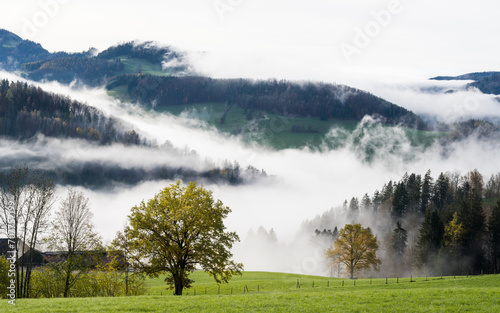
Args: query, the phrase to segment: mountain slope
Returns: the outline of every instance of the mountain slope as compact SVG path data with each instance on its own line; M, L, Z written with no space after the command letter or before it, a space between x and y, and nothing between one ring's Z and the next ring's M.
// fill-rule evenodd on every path
M0 68L9 71L21 71L26 78L37 81L45 80L56 81L67 84L75 80L79 80L86 84L93 86L98 86L104 83L111 77L127 73L146 73L158 75L180 75L188 73L190 69L181 53L175 51L169 47L163 47L151 42L128 42L111 47L96 55L96 50L92 48L85 52L79 53L70 53L62 52L50 53L39 44L28 40L24 40L18 36L4 29L0 29Z
M23 64L21 68L24 71L27 78L37 81L44 79L51 80L55 80L64 84L68 84L74 80L79 80L86 84L93 86L98 86L105 83L111 78L118 75L129 73L147 73L161 76L172 75L182 75L188 72L189 68L183 60L182 55L167 47L159 47L150 42L141 43L135 42L130 42L111 47L95 56L66 56L49 60L45 60L28 63Z
M470 73L458 76L439 76L430 79L433 80L474 80L474 82L467 84L466 88L467 87L471 87L479 89L482 93L489 94L500 95L500 72L482 72Z
M80 185L92 188L102 188L109 187L116 183L133 185L146 180L179 179L208 181L235 184L241 184L248 180L266 175L251 167L241 170L237 164L226 164L222 167L205 164L193 153L189 154L170 145L155 146L115 118L106 116L97 109L63 96L46 92L39 88L20 82L11 82L3 79L0 83L0 147L1 145L0 171L7 169L14 164L25 164L33 168L40 168L53 175L59 184ZM142 156L158 153L158 161L153 164L140 160ZM191 159L191 166L184 166L178 160ZM120 158L112 156L118 151L127 161L114 160ZM96 153L86 153L92 150ZM111 155L107 158L101 155Z
M20 82L11 82L3 79L0 83L0 135L11 139L24 140L31 138L38 134L59 138L77 138L84 139L101 144L119 143L140 145L145 144L145 140L140 137L134 130L127 129L116 119L107 117L101 112L94 108L60 95L48 93L39 88Z
M20 69L24 63L45 61L65 57L89 57L93 51L91 48L87 52L68 54L70 53L62 52L51 53L45 49L38 43L28 40L24 40L15 34L3 29L0 29L0 68L9 71L15 71Z
M494 72L488 71L490 72L479 72L469 73L457 76L439 76L431 78L429 79L434 80L472 80L477 81L482 79L500 74L500 72Z
M378 116L384 123L393 125L400 124L411 128L424 129L426 124L412 112L371 94L348 86L319 83L307 83L303 84L272 80L264 81L255 81L243 79L213 79L205 77L158 77L146 75L122 75L110 82L106 88L111 90L125 86L129 97L142 104L157 108L198 103L226 103L229 111L233 105L242 108L251 120L258 111L284 116L301 117L316 117L322 120L334 119L360 121L366 115ZM224 123L223 115L220 123Z

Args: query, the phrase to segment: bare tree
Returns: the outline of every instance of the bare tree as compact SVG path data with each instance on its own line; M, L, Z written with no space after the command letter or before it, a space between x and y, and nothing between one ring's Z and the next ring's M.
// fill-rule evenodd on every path
M0 175L0 232L6 235L9 240L9 245L14 253L10 256L17 259L15 264L16 280L16 294L18 298L29 297L31 275L35 253L34 248L39 244L40 238L40 234L47 228L49 214L55 200L55 186L54 181L38 170L32 171L26 166L18 166L12 168L9 172Z
M71 288L78 280L80 276L96 264L96 258L98 258L103 250L100 236L94 231L94 227L92 221L93 215L90 209L89 199L82 193L69 188L67 197L63 201L52 224L52 231L50 235L47 239L48 247L56 252L54 258L56 262L55 268L64 280L64 297L68 297Z

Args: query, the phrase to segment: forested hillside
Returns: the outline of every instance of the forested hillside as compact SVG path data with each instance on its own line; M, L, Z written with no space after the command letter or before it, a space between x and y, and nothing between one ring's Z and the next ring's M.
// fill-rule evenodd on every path
M61 57L50 60L42 60L23 64L21 68L26 74L27 78L37 81L44 79L51 80L55 80L62 83L67 84L77 79L91 86L98 86L106 83L109 78L125 73L149 73L153 67L156 75L178 75L186 72L189 69L182 59L181 55L166 47L159 47L150 42L141 43L133 42L129 42L111 47L95 56L82 57L79 55L74 55Z
M500 73L497 74L493 75L492 75L478 80L468 85L469 86L477 88L482 92L487 94L491 94L500 95Z
M489 71L491 72L481 72L469 73L457 76L439 76L431 78L431 80L473 80L477 81L486 78L500 74L500 72L493 72Z
M106 116L98 110L85 104L72 100L68 97L46 92L41 89L22 82L11 82L3 79L0 83L0 135L13 139L28 139L40 133L46 136L61 138L81 138L103 144L108 144L116 142L137 145L147 143L132 129L126 129L118 120Z
M75 53L60 52L50 53L39 44L28 40L24 40L18 36L6 30L0 29L0 68L9 71L21 71L25 77L35 81L46 80L56 81L67 84L75 80L79 80L84 83L93 86L99 86L105 83L111 77L126 73L148 73L158 75L177 75L189 73L189 67L185 61L183 55L169 47L160 46L151 42L137 42L133 41L113 46L98 54L95 49L91 47L87 52Z
M86 52L69 54L70 53L62 52L51 53L45 49L38 43L28 40L24 40L18 36L4 29L0 29L0 69L11 71L19 70L24 63L28 63L40 61L45 61L60 58L73 57L71 58L89 57L92 53L92 49Z
M323 120L334 119L359 121L366 115L378 116L385 123L393 125L400 124L413 128L422 129L427 127L419 117L405 109L366 92L345 86L319 83L294 83L283 81L255 81L243 79L213 79L205 77L181 77L193 72L183 55L169 47L161 46L152 42L128 42L114 46L94 56L95 50L77 54L50 53L37 44L23 39L3 29L0 34L1 46L0 59L10 60L8 66L3 63L3 68L10 70L21 70L24 76L33 80L53 80L66 84L76 80L92 86L107 84L107 89L127 88L127 97L145 104L154 104L160 106L213 102L220 102L238 106L244 109L250 119L256 110L284 116L307 117L317 117ZM294 131L304 132L301 128L294 127Z
M3 157L0 161L0 169L8 168L12 162L27 164L35 168L41 164L50 165L48 171L60 184L80 185L92 188L105 188L117 183L134 185L142 181L166 179L207 180L207 181L234 184L245 183L244 178L251 179L266 176L266 174L252 167L242 168L236 163L226 163L221 167L214 165L206 165L207 170L200 171L167 164L151 166L147 164L125 166L114 163L112 158L106 161L79 159L72 160L66 165L67 160L52 160L49 155L40 154L37 149L46 145L45 141L38 142L37 134L41 134L48 138L67 139L81 139L94 145L105 146L116 144L139 147L146 149L163 149L168 156L173 154L180 158L186 158L190 154L168 144L158 147L141 136L133 129L129 128L117 119L105 116L102 112L95 108L60 95L46 92L41 89L22 82L11 82L3 79L0 83L0 139L6 139ZM18 141L27 143L25 147L11 156L8 145ZM82 146L92 149L83 143L74 142L68 144ZM135 152L131 151L131 158Z
M470 73L458 76L439 76L430 79L435 80L474 80L474 82L467 84L467 87L471 87L478 88L482 92L487 94L491 94L500 95L500 72L481 72L479 73Z
M500 172L486 179L476 169L464 175L457 173L441 173L435 180L429 171L423 176L414 173L405 175L400 181L390 181L371 195L365 194L361 200L355 197L345 201L341 210L343 217L349 223L361 223L373 228L378 235L380 245L382 250L382 272L392 274L410 273L412 269L419 269L423 275L462 275L500 272ZM336 236L331 232L317 230L316 236ZM324 214L323 222L332 218L332 214ZM341 215L333 218L339 220Z
M251 117L253 112L258 110L285 116L318 117L323 120L334 119L359 121L366 115L378 116L386 124L401 124L413 128L422 129L426 127L423 121L416 115L410 111L386 101L369 93L350 87L339 85L319 83L307 83L303 84L272 80L266 81L256 81L244 79L213 79L205 77L158 77L147 75L121 75L107 85L109 90L120 86L126 86L128 92L131 97L142 104L161 107L197 103L223 102L230 106L235 105L244 109Z

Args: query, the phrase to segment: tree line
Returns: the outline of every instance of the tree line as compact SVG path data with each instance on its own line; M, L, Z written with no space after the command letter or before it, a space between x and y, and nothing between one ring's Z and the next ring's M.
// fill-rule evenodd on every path
M109 145L116 143L132 146L144 146L153 149L153 143L141 136L134 130L128 130L123 127L120 121L114 118L105 116L100 110L61 95L46 92L41 89L22 82L11 82L3 79L0 83L0 136L14 140L24 141L32 138L39 134L49 137L82 139L98 145ZM240 168L239 164L227 162L222 166L211 166L211 168L201 172L183 168L177 168L165 165L152 168L134 167L126 169L120 166L84 160L77 160L69 166L65 164L52 170L46 170L45 173L52 176L59 183L65 185L79 185L91 188L100 188L116 183L135 184L145 180L153 180L182 178L187 180L204 179L217 183L222 182L236 185L244 183L247 179L253 179L266 176L264 172L258 170L251 166ZM181 156L189 152L178 150L167 142L159 148L165 149ZM35 158L17 161L21 163L36 163L43 159L42 155ZM0 161L2 165L8 166L11 164L4 164Z
M345 201L342 208L347 221L353 224L360 223L368 225L379 234L381 247L385 252L380 269L386 273L400 273L415 268L429 275L440 275L494 273L500 272L500 174L493 175L485 182L482 174L474 170L464 175L453 173L441 173L435 180L429 171L423 176L415 174L405 174L400 181L390 181L384 185L380 191L376 190L371 198L367 193L361 200L355 197ZM316 235L326 234L318 231Z
M110 47L97 55L97 58L110 60L125 56L129 58L137 58L145 60L157 65L161 65L163 61L168 61L174 59L180 59L181 55L168 47L160 47L151 42L138 43L138 42L131 41L125 43Z
M127 130L114 118L107 117L97 109L64 96L43 91L42 89L23 82L11 82L3 79L0 83L0 136L5 136L13 139L26 140L40 133L46 136L61 138L80 138L101 144L122 143L128 145L142 145L148 142L133 130Z
M243 169L237 162L233 163L226 162L221 166L212 166L212 168L202 171L193 170L188 168L174 167L167 165L158 165L151 168L137 166L125 168L119 165L105 164L83 160L74 162L69 166L65 166L52 170L44 170L45 173L55 178L58 184L73 186L81 186L91 189L99 189L108 187L114 184L136 185L144 181L171 180L182 178L184 180L201 180L212 183L221 184L239 185L251 182L258 179L267 177L267 173L250 165Z
M317 117L324 119L360 120L366 115L378 116L387 124L400 124L419 129L425 129L425 123L414 113L366 92L345 86L331 84L293 83L282 80L255 81L246 79L213 79L205 77L159 77L141 74L134 75L121 75L109 83L107 88L112 89L118 86L126 86L130 96L137 101L145 105L165 106L212 102L223 102L229 105L235 104L250 112L259 110L271 113L303 117Z
M77 79L91 86L100 86L109 79L124 72L125 65L120 58L134 58L147 61L159 66L168 65L168 69L177 73L185 72L187 68L180 54L167 47L160 47L156 46L151 42L140 43L134 42L128 42L111 47L95 56L91 54L94 50L90 50L86 53L69 54L65 53L44 54L40 54L40 58L21 60L20 70L24 71L27 78L37 81L44 79L53 80L66 84L68 84ZM142 72L139 68L138 72Z
M99 234L94 230L93 217L88 198L81 192L69 188L67 197L63 199L58 210L52 214L56 200L55 193L55 182L41 171L31 170L25 166L12 168L8 173L0 174L0 234L9 237L7 255L0 256L0 284L5 291L7 286L15 286L15 298L87 296L112 296L144 293L144 275L127 273L123 271L125 264L122 255L111 247L106 251ZM43 262L42 255L38 250L43 245L52 251L44 254L48 263L40 267Z
M79 79L85 83L94 86L99 86L106 77L114 76L123 71L124 65L119 58L109 60L93 57L67 56L50 60L42 60L23 64L20 70L27 72L27 78L37 81L44 79L54 80L66 84L70 84L74 79Z
M58 210L52 214L55 198L55 182L38 171L31 171L26 167L14 167L8 174L0 175L0 234L10 237L7 255L0 255L0 286L6 290L9 285L16 289L14 299L31 297L110 296L140 294L145 291L144 276L157 277L161 274L167 274L166 282L176 295L182 295L183 288L189 288L192 281L188 276L198 266L212 276L217 283L226 283L234 274L241 274L244 265L232 261L231 246L240 239L235 232L227 232L223 221L231 211L219 200L213 199L212 192L192 181L184 187L178 182L163 189L151 199L132 208L125 229L117 233L116 237L108 247L104 247L101 237L94 229L93 215L88 198L80 191L69 189L66 198L62 199ZM41 243L51 250L43 254L47 264L40 267L40 252L34 249L39 247Z

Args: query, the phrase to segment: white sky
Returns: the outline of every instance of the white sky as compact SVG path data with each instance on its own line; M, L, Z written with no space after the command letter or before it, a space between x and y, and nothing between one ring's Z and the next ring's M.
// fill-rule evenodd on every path
M192 52L193 61L204 74L216 77L235 77L280 78L329 81L363 87L366 78L394 81L443 75L452 75L475 71L500 70L498 51L500 44L495 35L500 26L500 20L496 16L500 8L500 2L491 0L466 1L460 0L306 0L181 0L173 1L145 0L141 1L121 0L100 1L56 0L21 1L1 0L0 26L41 44L51 51L62 50L81 51L93 46L101 50L119 42L137 39L153 40ZM347 45L358 50L347 59L340 47ZM374 14L383 10L388 14Z

